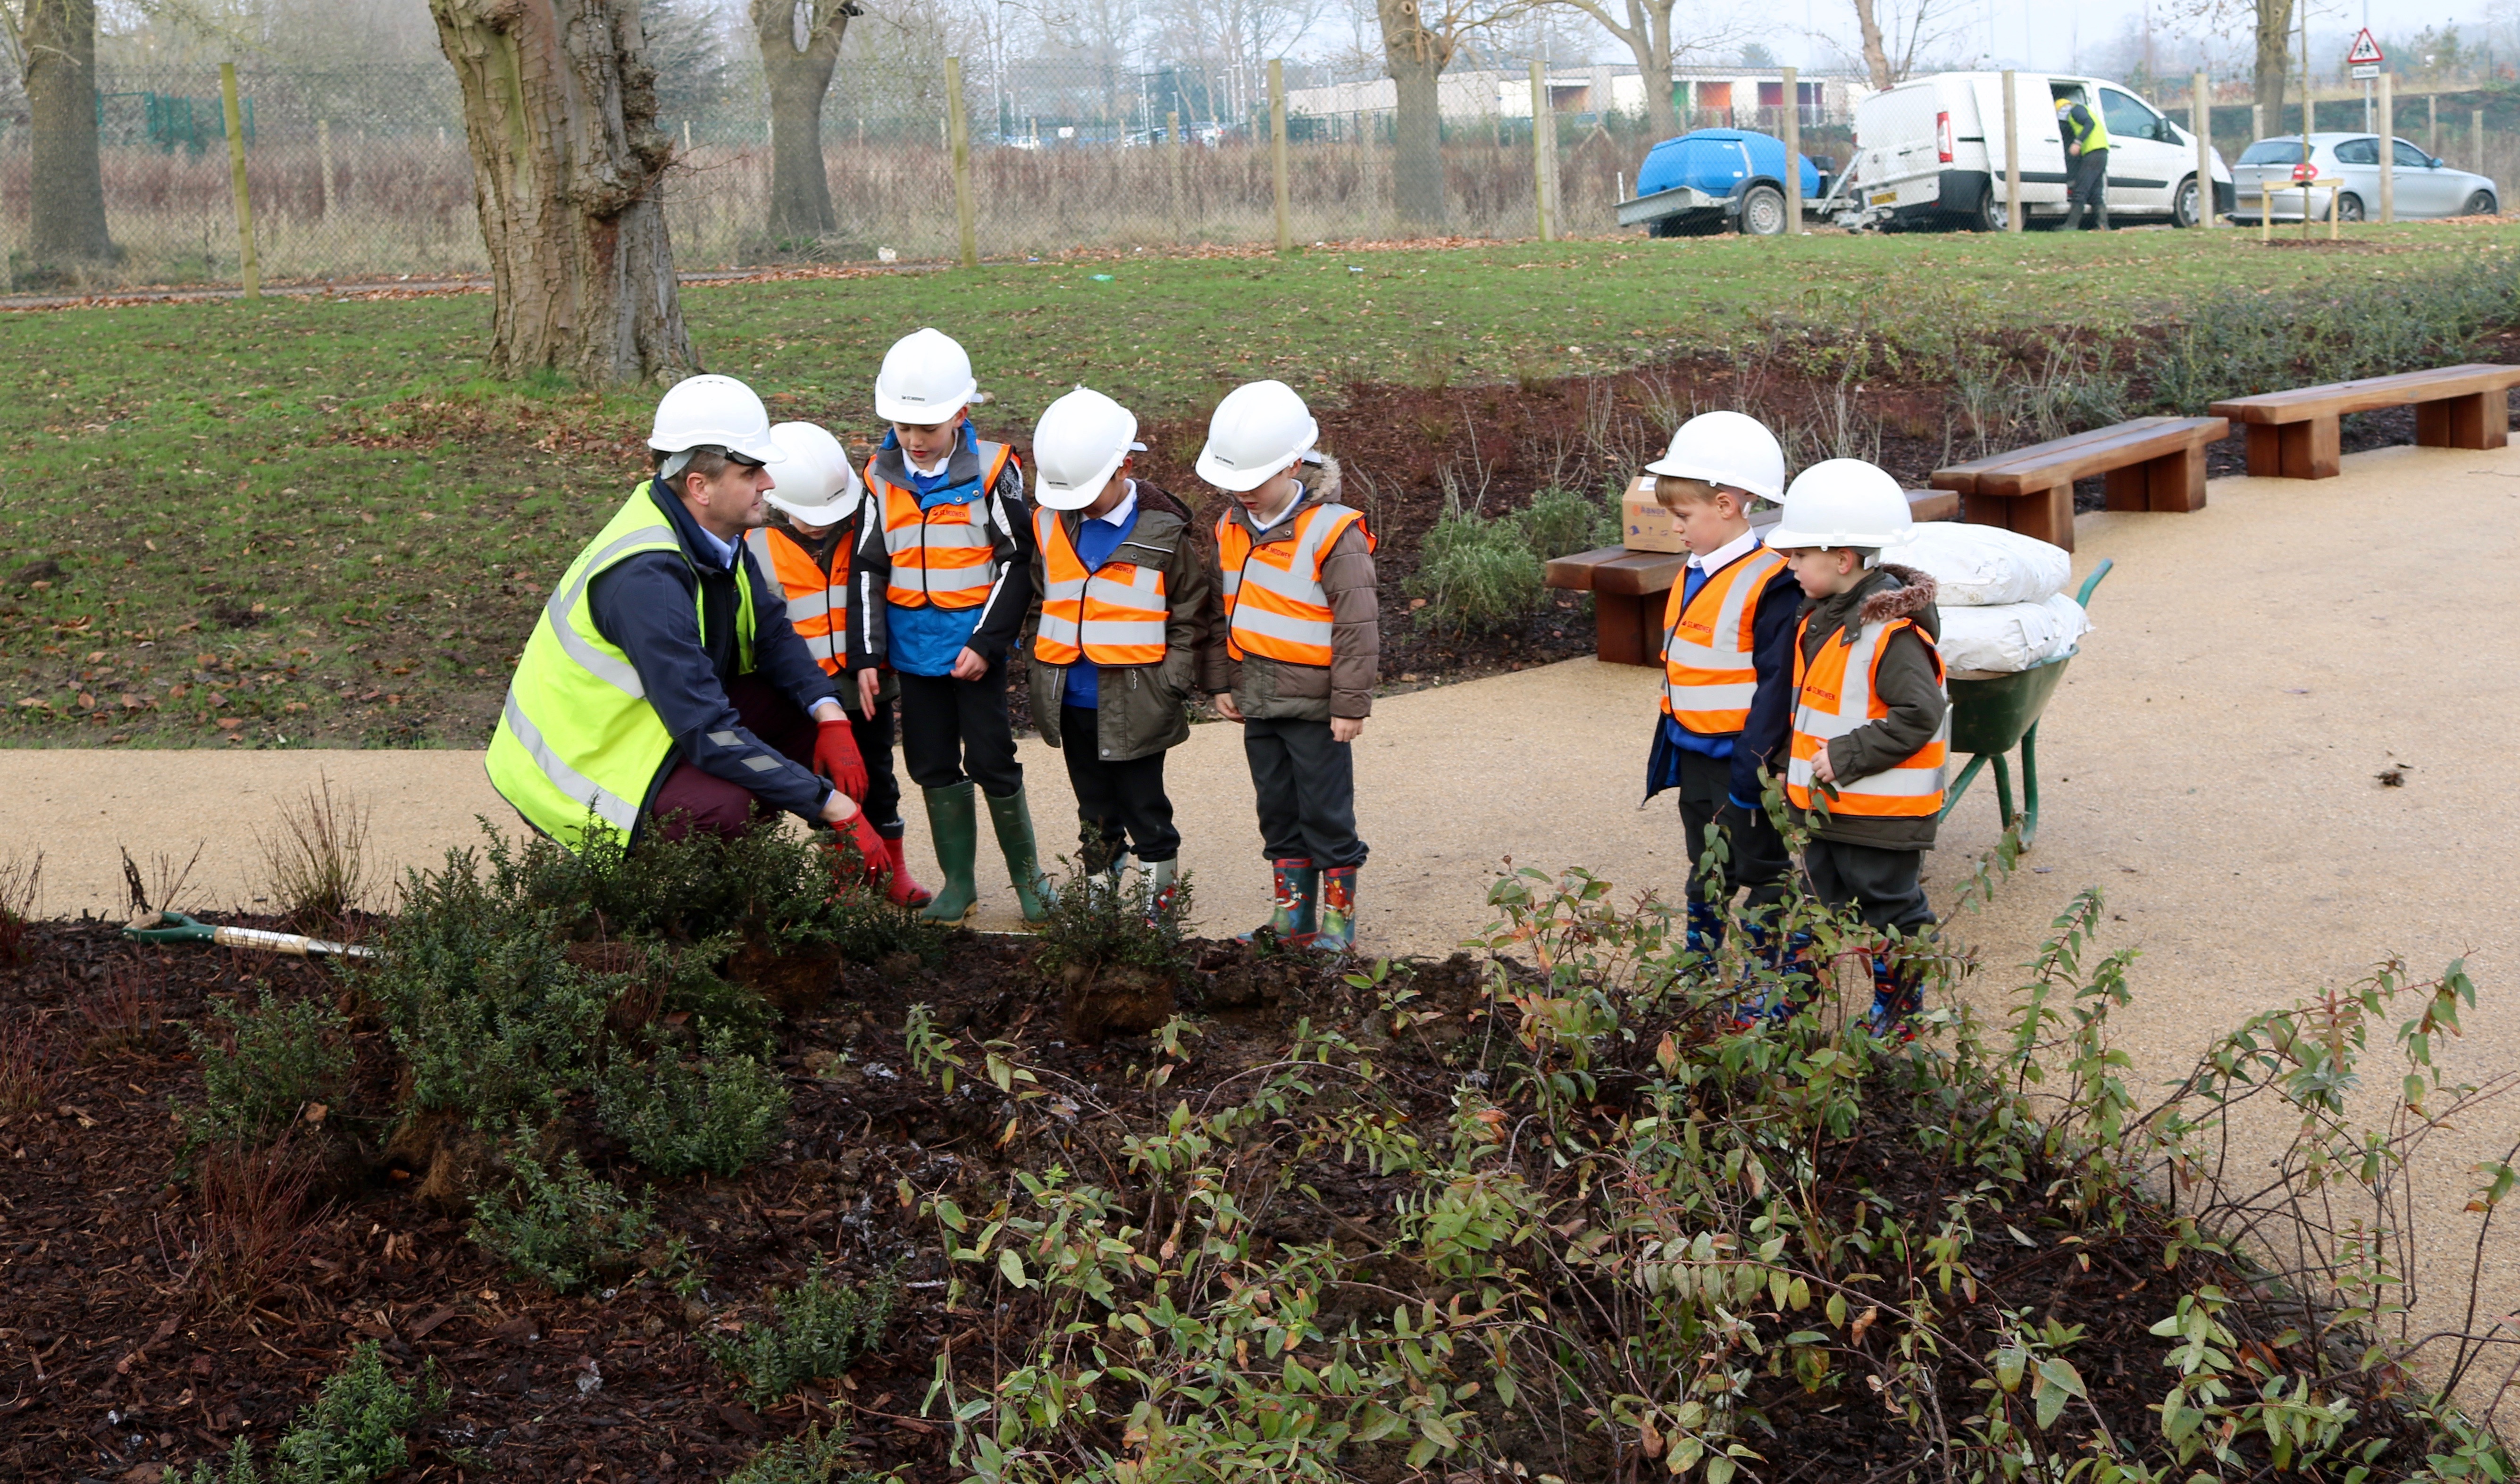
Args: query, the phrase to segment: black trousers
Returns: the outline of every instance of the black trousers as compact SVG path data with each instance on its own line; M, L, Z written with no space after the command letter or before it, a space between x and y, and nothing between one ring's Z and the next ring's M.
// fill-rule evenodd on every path
M1352 744L1332 741L1328 721L1253 719L1243 723L1246 757L1254 783L1265 855L1271 860L1306 858L1325 870L1362 866L1369 851L1355 830Z
M904 829L899 807L901 790L894 765L895 717L893 700L878 698L873 713L863 716L854 711L847 712L853 736L866 766L869 783L868 794L860 805L880 835L897 838ZM853 692L844 673L840 679L845 692Z
M1783 898L1789 860L1784 841L1764 809L1753 805L1744 821L1736 813L1726 830L1728 848L1720 901L1729 902L1735 893L1748 888L1745 911L1771 907ZM1729 804L1732 761L1682 750L1679 805L1688 856L1686 895L1689 902L1709 901L1700 868L1708 843L1707 835Z
M2069 189L2069 207L2062 230L2078 230L2085 207L2092 209L2096 229L2110 231L2105 194L2108 149L2083 153L2073 167L2073 179Z
M1921 851L1893 849L1814 838L1805 849L1804 864L1814 894L1831 909L1856 906L1867 925L1912 933L1931 927L1935 922L1920 881Z
M1089 857L1089 869L1098 869L1124 848L1147 864L1177 859L1180 841L1164 784L1164 751L1126 761L1105 761L1095 754L1100 718L1093 708L1061 705L1062 752L1082 822L1080 841Z
M898 673L903 762L913 782L926 790L953 787L968 777L992 797L1007 798L1020 790L1023 783L1008 711L1005 661L993 662L980 680L970 681Z

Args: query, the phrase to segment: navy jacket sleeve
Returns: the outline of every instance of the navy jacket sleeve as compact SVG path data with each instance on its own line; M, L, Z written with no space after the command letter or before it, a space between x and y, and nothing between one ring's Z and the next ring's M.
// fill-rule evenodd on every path
M661 551L629 558L598 576L589 588L589 602L598 630L625 652L682 757L708 774L752 792L771 805L809 820L818 818L832 791L829 784L769 746L743 727L701 644L695 603L697 585L681 556Z
M885 537L883 513L871 484L861 503L848 587L845 654L845 665L850 672L885 665L888 649L886 628L891 563Z
M993 529L998 532L995 544L999 572L968 647L992 666L1005 657L1019 635L1034 597L1032 569L1035 541L1030 511L1023 498L1023 481L1020 464L1011 457L997 481L986 496Z
M788 615L785 594L779 583L759 567L748 544L738 544L738 560L746 564L756 603L755 670L804 711L822 700L839 700L834 681L822 670Z
M1762 592L1753 628L1753 662L1757 685L1743 731L1734 742L1729 789L1732 797L1754 809L1760 801L1759 770L1764 766L1780 775L1782 768L1781 750L1789 729L1793 706L1793 651L1804 596L1789 568L1776 572Z

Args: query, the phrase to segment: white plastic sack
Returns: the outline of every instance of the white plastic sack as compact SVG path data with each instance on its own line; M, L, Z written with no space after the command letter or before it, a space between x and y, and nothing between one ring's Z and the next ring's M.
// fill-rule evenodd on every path
M1923 570L1937 579L1937 607L1946 608L2038 603L2064 590L2071 577L2071 558L2062 548L2022 534L1988 525L1957 521L1918 521L1909 542L1883 550L1880 560Z
M2042 602L1939 609L1942 627L1940 650L1948 671L2017 672L2068 653L2092 627L2083 607L2072 597L2058 593Z

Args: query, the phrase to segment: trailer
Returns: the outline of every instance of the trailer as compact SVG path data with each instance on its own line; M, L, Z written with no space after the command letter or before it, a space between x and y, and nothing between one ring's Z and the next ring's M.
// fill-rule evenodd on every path
M1750 236L1781 235L1786 224L1784 142L1772 135L1737 129L1702 129L1655 145L1639 170L1636 198L1618 202L1615 216L1620 227L1645 227L1655 238L1708 235L1729 229ZM1797 156L1805 221L1827 219L1816 209L1827 198L1829 181L1824 162Z

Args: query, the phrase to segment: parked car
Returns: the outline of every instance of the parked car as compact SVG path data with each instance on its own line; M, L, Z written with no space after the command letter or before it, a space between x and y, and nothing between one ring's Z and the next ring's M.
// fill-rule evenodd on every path
M1858 102L1855 112L1856 152L1831 207L1838 222L1852 227L2004 229L2007 223L2002 72L1946 72L1915 78ZM2205 210L2194 137L2122 83L2092 77L2015 72L2013 105L2028 226L2055 226L2066 211L2067 167L2054 103L2067 98L2096 112L2111 137L2106 199L2113 220L2163 221L2182 227L2198 225ZM2232 203L2232 174L2217 152L2208 151L2212 209L2227 212Z
M2342 181L2336 188L2313 187L2307 192L2291 186L2295 166L2304 163L2304 141L2299 135L2258 139L2243 152L2235 171L2239 194L2232 219L2257 226L2265 215L2276 221L2300 221L2306 202L2313 220L2326 220L2332 194L2336 216L2343 221L2361 221L2379 214L2381 138L2371 134L2329 132L2309 135L2309 159L2318 179ZM2498 208L2498 187L2491 177L2453 168L2404 139L2392 139L2394 208L2400 219L2494 214ZM2274 186L2271 204L2263 201L2267 185Z
M1644 225L1655 238L1716 233L1730 225L1744 235L1777 235L1785 231L1785 149L1781 139L1762 133L1733 129L1703 129L1654 145L1638 170L1636 198L1618 204L1617 219L1621 226ZM1798 155L1801 197L1807 211L1825 198L1825 167Z

